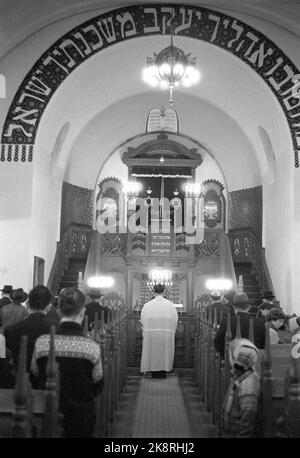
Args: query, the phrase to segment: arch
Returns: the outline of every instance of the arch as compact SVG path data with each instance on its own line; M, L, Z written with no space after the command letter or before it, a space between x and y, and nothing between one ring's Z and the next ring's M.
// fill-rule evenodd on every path
M33 149L40 120L48 104L56 90L71 73L91 56L112 45L129 39L152 35L164 35L170 33L171 21L174 26L174 34L201 40L221 48L240 59L258 73L275 95L284 112L291 133L294 150L295 166L299 168L300 132L300 100L295 89L295 78L300 72L286 55L275 44L259 31L237 19L214 10L193 5L163 4L139 4L141 5L128 6L110 11L95 17L74 28L59 39L43 54L23 80L10 106L3 128L0 160L30 162L33 158Z

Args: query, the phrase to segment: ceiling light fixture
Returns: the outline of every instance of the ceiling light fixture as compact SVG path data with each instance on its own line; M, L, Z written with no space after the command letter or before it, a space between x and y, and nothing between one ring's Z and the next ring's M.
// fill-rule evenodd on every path
M171 45L165 48L158 54L153 54L153 58L147 57L147 66L143 71L143 78L146 83L152 87L156 87L158 86L162 89L168 89L170 94L169 102L171 107L173 104L173 90L180 85L188 87L198 83L200 79L200 73L196 68L196 57L191 58L191 53L185 54L183 50L173 45L173 31L171 27Z

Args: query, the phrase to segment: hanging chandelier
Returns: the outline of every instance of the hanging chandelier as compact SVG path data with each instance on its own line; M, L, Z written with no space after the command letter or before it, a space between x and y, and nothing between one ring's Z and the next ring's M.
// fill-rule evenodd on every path
M195 84L197 84L200 78L200 73L196 68L196 57L190 58L191 54L185 54L183 50L173 45L173 34L171 30L171 45L162 50L159 54L153 54L153 58L147 57L147 66L143 71L143 80L152 87L159 87L162 89L168 89L170 96L169 102L172 107L173 101L173 90L177 87L181 85L185 87L190 87Z

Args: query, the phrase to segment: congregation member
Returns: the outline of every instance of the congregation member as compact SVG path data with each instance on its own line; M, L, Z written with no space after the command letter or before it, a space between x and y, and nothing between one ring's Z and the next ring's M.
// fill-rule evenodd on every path
M56 323L56 325L58 325L60 321L61 318L58 305L58 296L56 295L52 297L51 305L47 313L47 318L52 321Z
M266 322L266 326L269 330L270 340L270 344L272 345L281 343L285 343L280 339L279 333L279 330L283 325L286 318L285 314L283 312L280 308L277 307L275 308L270 309L265 318Z
M258 413L258 405L260 390L259 385L259 378L256 369L258 358L258 350L252 342L246 339L235 339L230 343L229 350L229 358L232 371L232 377L230 385L227 392L223 406L223 428L222 437L233 438L252 438L257 435Z
M219 291L212 291L211 296L212 303L207 306L206 310L207 316L207 320L209 317L209 312L211 309L211 316L212 322L214 319L214 315L216 312L217 316L217 324L219 324L221 320L221 316L224 316L231 312L231 307L226 304L225 303L224 299ZM228 302L226 298L226 302L230 303Z
M59 298L59 305L61 316L61 320L55 336L55 353L59 371L59 384L60 390L59 409L63 416L63 436L70 438L79 438L92 437L96 418L94 397L100 393L103 387L103 373L100 346L94 341L84 336L82 324L84 320L86 296L76 288L68 288L61 291ZM49 351L50 335L42 335L37 339L32 359L31 369L35 388L45 389L47 360Z
M255 346L260 349L264 349L265 345L265 325L264 321L249 314L250 305L248 297L244 292L239 294L235 294L233 301L234 315L230 316L232 340L236 337L236 318L238 314L240 318L241 337L248 339L249 337L249 331L250 319L253 319L254 339ZM214 344L216 349L220 354L222 359L224 359L225 340L227 325L227 315L222 320L214 338Z
M11 296L12 301L11 303L0 308L0 325L4 330L8 327L20 321L21 321L27 317L29 313L27 308L23 303L28 299L28 293L24 292L23 288L19 288L12 291Z
M85 314L88 318L88 327L90 331L94 325L96 313L98 313L98 319L100 320L101 316L101 312L103 309L104 313L104 320L107 324L108 314L110 311L106 306L105 308L101 302L101 293L100 288L90 288L88 291L88 295L91 301L86 304L86 309Z
M166 373L171 372L173 368L175 345L175 335L178 319L178 315L174 304L164 297L165 290L165 286L161 284L154 285L155 298L145 304L141 312L141 319L143 339L141 362L140 369L141 373L151 372L153 378L166 378Z
M2 290L2 296L0 300L0 308L11 303L12 302L11 295L13 288L11 285L4 285Z
M54 323L46 315L51 305L52 295L50 291L46 286L38 285L30 291L28 299L28 311L29 315L24 319L6 328L4 332L7 347L11 350L15 368L17 369L19 356L21 339L22 335L27 335L27 369L29 372L33 352L36 339L41 335L50 332L50 328Z
M273 308L274 308L274 302L275 297L272 291L265 291L263 294L261 303L258 307L257 312L257 317L263 317L265 318L268 312Z

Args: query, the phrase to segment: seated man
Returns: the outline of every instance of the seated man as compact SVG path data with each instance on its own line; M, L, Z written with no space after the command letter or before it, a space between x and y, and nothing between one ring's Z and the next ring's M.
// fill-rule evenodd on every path
M46 317L46 315L51 305L52 294L48 288L42 285L38 285L29 292L28 307L29 315L25 319L14 324L5 329L4 333L7 347L11 350L15 369L17 370L21 339L22 335L27 335L27 369L29 372L33 351L36 340L41 334L49 333L51 325L55 323Z
M255 346L259 349L264 349L265 345L265 324L263 320L258 318L253 318L249 313L250 305L248 297L244 292L240 294L235 294L233 301L233 306L235 315L231 315L231 327L232 339L234 339L236 335L236 317L238 314L240 318L241 332L241 337L248 339L249 337L249 331L250 319L253 319L254 339ZM222 359L224 359L225 338L227 326L227 315L222 320L215 336L214 341L215 348L220 352Z
M100 346L92 340L84 336L82 326L85 310L85 295L79 290L75 288L67 288L62 291L59 297L59 309L62 317L55 338L55 348L56 360L59 366L60 382L60 392L59 409L63 416L63 423L64 437L92 437L96 417L95 410L94 397L101 392L103 385L103 375ZM46 367L49 348L49 335L43 335L37 339L33 356L31 368L34 377L34 387L44 389L46 380Z

